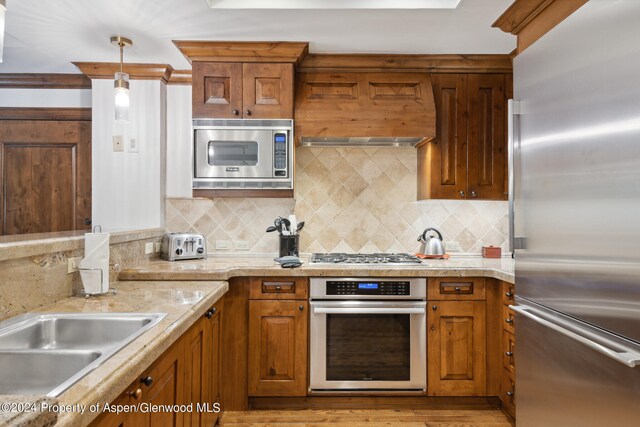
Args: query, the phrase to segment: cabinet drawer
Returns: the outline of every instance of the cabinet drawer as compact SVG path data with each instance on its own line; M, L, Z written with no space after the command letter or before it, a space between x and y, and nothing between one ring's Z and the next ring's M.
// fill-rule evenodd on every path
M515 335L515 312L509 308L506 304L502 306L503 322L503 329L508 332Z
M513 373L515 373L515 336L507 331L503 331L503 351L502 355L503 359L503 364L504 368Z
M308 299L308 279L305 277L298 278L272 277L268 278L250 278L250 292L249 290L250 299Z
M501 282L501 288L502 300L503 304L508 305L513 305L514 303L515 291L515 285L505 282Z
M485 300L485 283L484 278L431 278L428 282L428 300Z
M516 392L515 381L515 377L513 373L509 372L508 370L504 370L503 372L501 392L501 400L505 411L515 418L516 414L516 404L515 406L516 398L515 394Z

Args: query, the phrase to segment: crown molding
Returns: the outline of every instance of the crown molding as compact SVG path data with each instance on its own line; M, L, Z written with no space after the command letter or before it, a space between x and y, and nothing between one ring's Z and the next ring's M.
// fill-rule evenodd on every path
M129 63L124 63L123 67L123 71L128 74L130 79L135 80L160 80L164 82L168 82L174 69L168 64L151 64ZM73 64L81 70L85 75L91 79L113 79L116 72L120 70L120 63L92 62L73 62Z

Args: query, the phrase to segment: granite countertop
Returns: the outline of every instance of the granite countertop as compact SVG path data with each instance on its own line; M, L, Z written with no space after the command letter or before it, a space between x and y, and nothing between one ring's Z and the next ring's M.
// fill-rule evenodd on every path
M86 410L83 414L79 409L83 406L87 408L96 403L102 404L111 402L180 337L212 305L228 291L228 283L224 281L165 281L159 282L145 281L117 282L117 295L110 294L86 299L82 297L73 297L48 306L38 311L51 312L104 312L159 312L168 314L159 323L141 335L71 387L55 400L44 396L0 396L0 404L15 402L36 402L36 407L41 408L43 401L49 405L58 404L71 409L71 412L52 413L48 411L25 412L21 413L0 410L0 425L45 427L50 425L63 426L86 426L100 414ZM58 421L54 423L56 414Z
M422 265L405 265L399 266L385 265L309 264L309 257L300 257L304 262L303 267L292 269L283 269L270 257L216 257L203 260L193 260L172 262L161 260L151 260L133 267L121 270L120 280L227 280L232 277L249 276L371 276L386 277L407 277L411 276L432 277L456 276L461 277L490 277L515 284L514 259L505 257L496 259L466 256L452 257L447 260L424 260Z

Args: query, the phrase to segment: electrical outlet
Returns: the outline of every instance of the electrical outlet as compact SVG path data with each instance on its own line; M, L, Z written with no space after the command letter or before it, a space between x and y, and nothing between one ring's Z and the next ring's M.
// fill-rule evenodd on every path
M72 258L68 258L68 274L78 271L78 265L80 261L81 261L83 257L70 257Z
M445 243L446 251L447 252L461 252L461 247L459 242L455 241L450 241Z
M124 139L122 135L114 135L113 138L113 151L116 152L123 152L124 150Z
M238 250L249 250L249 242L247 241L235 241L235 249Z
M160 252L161 250L161 242L156 242L155 245L155 252Z
M139 151L139 142L137 137L131 137L129 140L129 145L128 143L127 151L133 153L138 153Z
M226 250L230 249L231 245L231 241L225 240L216 240L215 243L215 249L222 250Z
M149 242L145 244L145 254L150 254L154 252L154 244L153 242Z

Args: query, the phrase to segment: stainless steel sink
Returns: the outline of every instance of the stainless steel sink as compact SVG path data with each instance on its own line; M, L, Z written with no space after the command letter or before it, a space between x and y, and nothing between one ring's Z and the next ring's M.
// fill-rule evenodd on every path
M56 397L137 337L158 323L166 314L162 313L48 313L26 315L0 323L0 394L45 394Z

